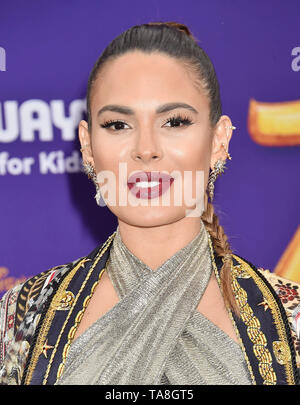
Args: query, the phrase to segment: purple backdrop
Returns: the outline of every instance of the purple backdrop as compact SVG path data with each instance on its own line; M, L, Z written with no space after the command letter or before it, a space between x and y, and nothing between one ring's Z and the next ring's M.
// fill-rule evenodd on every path
M259 266L273 269L299 225L299 202L300 198L299 175L299 146L279 147L262 146L252 141L247 128L249 98L267 102L300 100L300 62L292 69L292 50L300 46L300 1L226 1L221 0L189 1L170 0L126 1L81 0L65 1L9 1L0 4L0 152L1 231L0 236L0 294L23 277L29 277L53 266L65 263L88 253L115 230L117 220L107 207L97 207L94 198L94 187L79 168L79 147L76 126L84 113L84 101L88 76L94 63L106 45L116 36L131 26L145 22L174 20L187 24L213 61L220 82L223 107L223 113L229 115L237 128L230 143L232 161L228 161L226 173L216 181L215 207L235 252Z

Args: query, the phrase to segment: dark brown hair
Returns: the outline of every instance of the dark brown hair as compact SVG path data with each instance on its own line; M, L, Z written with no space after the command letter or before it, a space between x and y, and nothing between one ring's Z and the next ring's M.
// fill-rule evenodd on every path
M192 72L195 82L208 97L210 105L210 122L212 129L222 115L222 108L220 94L219 85L213 64L204 50L198 45L197 40L187 26L177 22L171 21L169 22L152 22L134 26L125 31L110 42L96 62L89 76L87 94L87 112L88 126L90 133L92 128L91 107L91 94L94 83L100 72L106 64L129 51L138 50L146 53L159 52L166 54L184 63L185 67ZM211 237L213 243L214 249L218 255L223 257L232 253L228 239L223 228L219 223L218 217L214 212L214 206L209 202L206 209L201 217ZM224 300L227 306L239 316L239 310L231 286L231 260L225 260L221 269L221 284Z

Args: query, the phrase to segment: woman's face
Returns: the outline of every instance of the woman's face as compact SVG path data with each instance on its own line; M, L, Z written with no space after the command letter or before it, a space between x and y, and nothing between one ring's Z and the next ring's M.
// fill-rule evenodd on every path
M82 146L90 144L91 148L83 152L83 161L89 161L94 167L99 179L106 174L99 183L102 196L110 210L122 221L135 226L152 227L178 221L190 215L199 218L204 208L204 196L210 168L218 158L227 158L220 142L225 142L226 149L229 141L225 127L232 124L226 116L222 116L215 128L211 128L209 117L209 100L200 89L195 86L195 81L181 63L170 57L161 53L146 54L139 51L132 51L108 63L95 82L91 93L91 106L92 128L89 134L85 120L80 122L79 135ZM136 172L150 172L154 176L148 180L160 180L160 173L169 174L175 181L163 183L163 194L155 194L154 190L161 191L162 184L152 188L157 183L147 184L150 188L144 189L136 185L130 190L127 182L130 175ZM135 180L148 181L146 174L142 177L135 177Z

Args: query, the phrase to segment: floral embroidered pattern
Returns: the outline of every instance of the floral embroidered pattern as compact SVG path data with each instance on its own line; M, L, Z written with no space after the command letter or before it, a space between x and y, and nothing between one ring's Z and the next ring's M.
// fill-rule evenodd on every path
M14 314L8 316L8 321L7 323L8 329L12 328L14 325L14 318L15 318Z
M291 334L295 349L297 366L300 373L300 341L297 336L293 323L294 323L293 311L300 303L300 284L296 283L292 281L281 277L269 271L268 269L258 268L266 279L269 281L276 292L282 303L285 309L290 326Z
M282 279L278 279L278 281L274 286L276 292L281 300L283 304L291 303L294 305L289 305L288 309L293 309L298 305L300 301L299 292L299 286L294 284L288 280L282 281Z

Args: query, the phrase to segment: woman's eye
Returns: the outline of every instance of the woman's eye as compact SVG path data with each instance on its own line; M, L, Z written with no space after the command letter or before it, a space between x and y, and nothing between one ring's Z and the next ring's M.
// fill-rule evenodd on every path
M173 128L192 125L194 123L187 117L182 117L181 115L177 115L169 118L164 125L164 126L168 126ZM110 120L99 125L103 128L113 128L113 132L119 131L125 129L129 129L124 127L124 126L128 126L125 122L118 120ZM166 124L171 124L169 125Z
M179 115L177 115L168 119L165 125L170 123L171 124L170 127L175 127L188 126L193 124L193 122L187 117L183 117Z
M110 128L114 126L114 131L118 131L124 129L128 129L123 127L125 126L123 125L127 125L126 123L118 120L117 121L113 120L108 120L110 121L106 121L104 124L100 124L101 127L104 128Z

